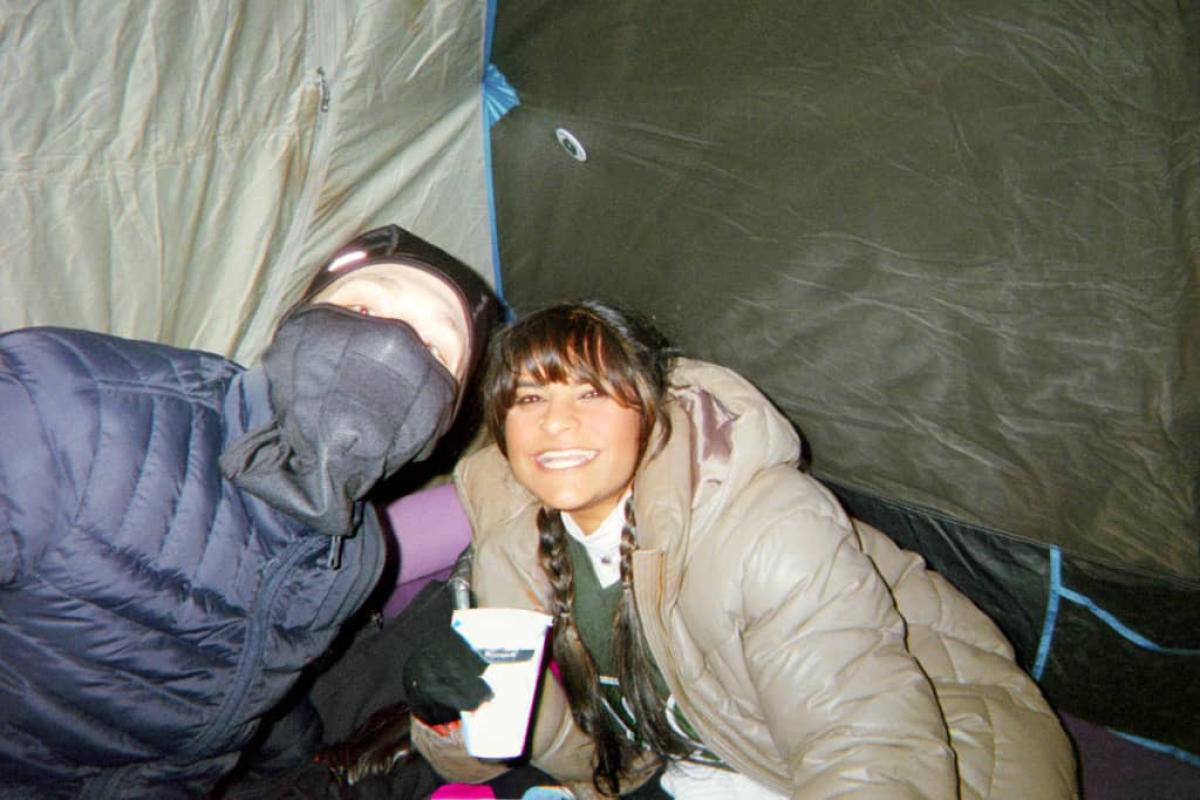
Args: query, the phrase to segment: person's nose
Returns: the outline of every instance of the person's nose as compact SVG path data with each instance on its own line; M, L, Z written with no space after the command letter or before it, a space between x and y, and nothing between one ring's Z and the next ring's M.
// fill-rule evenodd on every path
M578 424L578 419L573 402L569 399L552 397L548 402L540 422L543 431L552 435L556 435L574 428Z

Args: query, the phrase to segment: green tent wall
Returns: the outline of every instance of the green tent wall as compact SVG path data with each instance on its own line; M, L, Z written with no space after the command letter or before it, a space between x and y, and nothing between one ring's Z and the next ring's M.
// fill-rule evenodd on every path
M492 129L492 147L503 286L518 312L567 296L601 296L650 311L686 352L741 369L782 408L810 440L813 470L838 490L849 508L923 554L999 621L1057 706L1171 748L1200 749L1200 406L1200 5L1170 1L1074 3L1049 0L906 2L767 0L737 5L701 0L500 3L492 59L519 93L522 103ZM578 144L558 145L560 128Z

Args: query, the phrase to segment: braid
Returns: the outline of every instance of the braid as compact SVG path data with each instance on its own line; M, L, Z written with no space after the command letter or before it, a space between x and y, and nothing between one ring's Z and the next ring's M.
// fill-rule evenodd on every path
M625 523L621 533L620 556L620 576L622 591L615 617L613 651L618 677L631 712L638 723L640 739L653 751L660 754L685 755L689 750L688 746L672 729L665 713L665 698L661 697L654 679L656 669L653 655L649 652L637 610L632 577L632 556L636 548L636 521L631 496L625 506Z
M562 624L573 625L572 599L574 587L572 569L566 553L565 535L559 535L563 528L560 512L543 508L538 511L537 524L539 535L539 560L544 571L550 579L553 592L551 611L555 619L555 626Z
M599 678L594 661L583 642L576 625L573 609L574 585L572 568L566 549L566 532L559 510L540 509L537 516L540 563L550 581L553 593L551 610L554 618L552 633L552 654L559 667L574 719L581 729L592 738L595 746L596 760L593 771L593 783L601 794L616 796L619 792L619 776L623 766L625 750L622 740L602 702Z

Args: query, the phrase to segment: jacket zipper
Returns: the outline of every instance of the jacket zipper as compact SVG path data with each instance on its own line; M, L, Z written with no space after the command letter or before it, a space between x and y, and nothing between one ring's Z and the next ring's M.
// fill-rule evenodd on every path
M258 673L255 668L258 664L274 599L280 585L298 561L319 551L325 544L319 539L304 539L291 544L270 573L256 603L232 689L214 720L198 739L180 751L180 756L202 756L211 742L220 740L232 726L232 718L252 686ZM117 790L124 781L126 774L136 772L146 765L138 763L105 772L94 780L88 781L80 795L80 800L91 798L102 800L118 796Z
M268 574L263 590L259 595L247 632L246 640L231 690L226 696L226 700L206 732L190 745L182 750L181 755L203 755L213 742L222 740L229 732L233 724L233 719L259 674L260 659L264 645L270 616L276 595L283 581L290 576L296 564L303 559L317 553L328 544L321 536L299 540L290 545L282 557Z

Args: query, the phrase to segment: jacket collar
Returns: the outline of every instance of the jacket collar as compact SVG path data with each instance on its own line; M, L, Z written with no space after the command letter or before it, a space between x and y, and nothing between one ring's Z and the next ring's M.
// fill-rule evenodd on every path
M225 422L225 430L222 446L222 451L233 441L248 431L266 424L273 417L273 409L269 397L269 387L265 372L260 366L244 370L234 376L227 387L223 401L223 418Z

